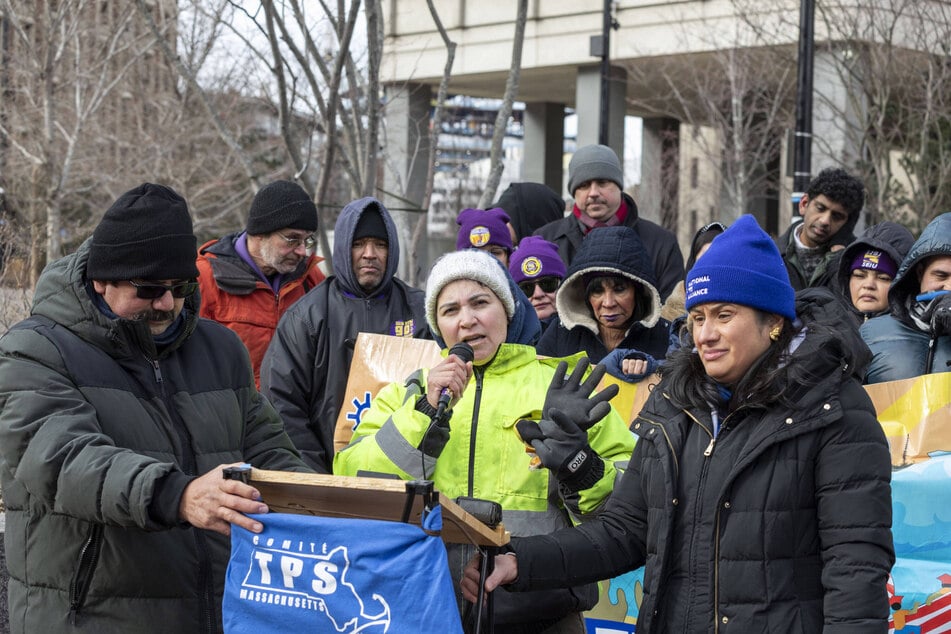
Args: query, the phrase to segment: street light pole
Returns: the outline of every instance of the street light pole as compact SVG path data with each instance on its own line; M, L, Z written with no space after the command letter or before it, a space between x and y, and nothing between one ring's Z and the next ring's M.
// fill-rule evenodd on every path
M610 70L610 33L613 22L611 11L611 0L604 0L601 48L600 83L599 144L608 145L609 135L609 92Z
M792 196L793 216L798 215L799 203L811 178L811 156L813 105L814 34L814 0L801 0L800 15L800 33L798 51L798 62L796 116L794 141L793 192Z

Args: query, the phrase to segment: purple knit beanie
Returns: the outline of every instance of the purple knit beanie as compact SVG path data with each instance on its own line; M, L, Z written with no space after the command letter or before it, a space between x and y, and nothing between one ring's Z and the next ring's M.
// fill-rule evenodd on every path
M511 254L513 245L510 232L506 223L510 222L510 218L502 208L495 208L484 210L468 208L460 212L455 222L461 227L457 236L456 247L457 251L491 245L496 245L504 248Z
M530 236L521 240L518 247L510 257L509 271L516 283L543 277L556 277L564 279L566 272L566 267L559 255L557 245L538 236Z
M897 272L897 266L893 259L884 251L877 249L866 249L857 255L851 264L850 271L857 269L867 269L881 272L894 278Z

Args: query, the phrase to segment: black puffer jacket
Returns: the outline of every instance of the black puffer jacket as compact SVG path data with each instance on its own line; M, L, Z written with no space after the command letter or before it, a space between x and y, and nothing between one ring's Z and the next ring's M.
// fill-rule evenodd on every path
M94 632L98 634L150 632L203 633L221 631L221 598L230 545L226 536L192 528L179 520L179 501L186 484L220 464L247 461L257 468L307 471L275 412L255 389L247 352L236 334L219 324L198 317L198 294L185 301L186 320L176 340L157 352L146 323L109 318L96 307L84 280L89 241L78 252L48 266L38 282L31 318L13 327L0 341L0 465L6 513L5 549L9 571L9 612L13 633Z
M890 456L870 400L856 377L869 355L850 326L824 335L808 329L815 322L834 325L841 309L827 291L797 301L797 312L806 325L805 336L791 363L801 363L820 380L811 387L788 386L795 406L760 408L745 402L726 417L714 444L710 412L674 406L664 387L685 378L668 373L654 391L632 428L639 437L631 463L602 516L577 528L512 542L518 558L519 576L513 588L538 588L613 576L646 563L643 600L638 614L638 632L705 632L886 633L889 610L885 586L894 558L891 536Z

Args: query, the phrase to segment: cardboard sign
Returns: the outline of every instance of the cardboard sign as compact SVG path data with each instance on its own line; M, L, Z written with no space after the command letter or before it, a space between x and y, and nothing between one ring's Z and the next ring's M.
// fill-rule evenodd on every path
M347 385L335 428L334 443L335 451L339 451L349 444L353 431L359 423L364 412L369 409L372 399L380 389L393 382L403 383L418 368L431 368L442 360L439 347L436 341L367 333L359 333L356 340Z
M927 460L932 453L951 451L951 373L938 373L915 377L908 379L865 386L877 412L878 419L882 426L889 443L893 467L901 467Z

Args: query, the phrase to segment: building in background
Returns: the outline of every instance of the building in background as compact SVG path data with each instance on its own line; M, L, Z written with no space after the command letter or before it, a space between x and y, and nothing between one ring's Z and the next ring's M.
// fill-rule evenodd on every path
M791 130L794 120L799 0L690 0L673 4L631 0L610 3L618 28L609 35L608 143L623 157L625 116L643 118L640 182L632 190L643 215L676 231L681 244L688 244L696 228L714 219L728 222L744 213L753 213L768 232L778 234L791 222ZM951 68L941 47L951 34L951 12L946 3L929 0L911 3L887 0L874 5L823 1L816 22L812 173L835 164L859 172L871 187L865 220L873 222L912 211L904 220L913 227L924 206L915 198L929 195L925 168L896 173L895 150L922 163L932 148L914 148L912 138L899 139L895 131L906 128L893 107L901 100L907 119L924 110L909 99L951 94ZM577 113L577 145L598 142L601 76L600 59L592 55L602 31L605 3L598 0L530 0L517 99L523 103L521 180L539 181L563 192L566 112ZM429 131L419 118L427 116L445 66L446 52L425 0L388 0L383 3L387 18L382 76L387 96L388 130ZM434 2L449 37L457 45L449 88L452 94L497 99L503 94L510 64L516 5L506 0ZM388 152L404 162L408 183L420 179L410 167L419 135L390 135ZM938 117L933 121L937 146L944 121ZM941 107L951 112L951 98L941 97ZM935 176L931 191L944 182Z

